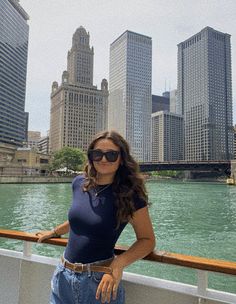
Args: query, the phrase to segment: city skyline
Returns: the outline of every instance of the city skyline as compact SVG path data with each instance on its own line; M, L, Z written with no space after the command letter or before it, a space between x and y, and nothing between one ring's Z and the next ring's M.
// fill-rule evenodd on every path
M38 130L45 134L49 127L50 92L52 80L60 78L61 71L66 69L66 61L64 55L71 42L71 35L81 24L92 34L91 45L96 49L95 62L94 84L99 86L101 77L108 78L109 60L109 48L111 43L127 29L151 37L153 42L153 71L152 94L161 95L163 91L177 88L177 44L198 32L207 25L218 30L232 35L232 57L234 124L236 123L235 94L236 81L234 73L235 69L236 35L236 30L234 18L236 11L236 3L232 1L210 1L206 3L200 0L197 4L192 1L181 1L181 3L174 3L170 1L148 1L144 3L137 1L130 1L124 5L128 8L123 12L123 1L112 1L102 1L98 4L93 0L88 3L79 3L74 0L65 1L61 0L44 3L37 1L21 0L20 3L30 16L30 31L27 84L26 111L30 112L29 130Z

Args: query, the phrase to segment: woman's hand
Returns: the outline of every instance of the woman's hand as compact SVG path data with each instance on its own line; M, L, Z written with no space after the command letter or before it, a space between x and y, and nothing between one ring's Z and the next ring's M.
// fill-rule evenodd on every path
M50 231L40 231L36 233L36 236L39 236L38 243L42 242L47 239L55 237L59 238L60 236L65 234L69 232L69 221L65 221L65 222L59 225L52 230Z
M109 303L111 299L111 295L113 300L115 300L117 295L117 292L120 281L122 278L123 271L123 267L121 265L120 266L118 261L115 261L119 258L117 258L110 264L112 265L108 266L112 268L112 274L104 274L101 281L98 286L96 294L96 298L98 301L101 296L101 302L103 303L107 302Z
M41 243L42 242L47 239L49 239L53 237L55 237L55 235L54 231L40 231L38 232L34 235L39 236L39 238L37 242Z

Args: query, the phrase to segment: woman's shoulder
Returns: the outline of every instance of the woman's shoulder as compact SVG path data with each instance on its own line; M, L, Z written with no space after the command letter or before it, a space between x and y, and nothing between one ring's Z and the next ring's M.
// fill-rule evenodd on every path
M133 201L134 207L136 211L139 209L146 207L148 204L146 200L139 195L138 196L137 192L134 192L133 197Z
M72 189L74 189L78 186L81 186L84 182L85 178L84 174L81 174L77 176L73 179L72 184Z

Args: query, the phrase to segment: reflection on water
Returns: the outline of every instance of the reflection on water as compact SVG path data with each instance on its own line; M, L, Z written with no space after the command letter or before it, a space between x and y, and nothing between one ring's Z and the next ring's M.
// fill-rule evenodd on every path
M198 256L236 261L236 187L231 187L226 185L210 183L190 183L171 181L148 181L147 186L151 204L150 211L157 240L157 250L162 250ZM50 229L67 219L67 213L71 199L71 184L22 184L20 185L0 185L0 220L2 228L33 232ZM140 261L130 266L128 270L133 272L190 283L196 283L196 272L190 269L184 269L180 267L156 264ZM209 281L212 287L228 291L236 292L236 281L234 277L218 275L210 275ZM33 252L44 255L58 257L63 253L63 248L52 246L37 244L33 246ZM136 239L131 227L127 226L119 240L119 244L129 245ZM8 249L22 250L22 242L11 240L0 239L0 246Z

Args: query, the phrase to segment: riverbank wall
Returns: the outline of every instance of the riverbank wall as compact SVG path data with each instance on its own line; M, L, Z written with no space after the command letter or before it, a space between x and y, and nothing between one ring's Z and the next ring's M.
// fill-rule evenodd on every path
M71 183L73 179L73 177L72 176L66 177L52 176L0 176L0 184L12 184L23 183L27 184L36 183Z

